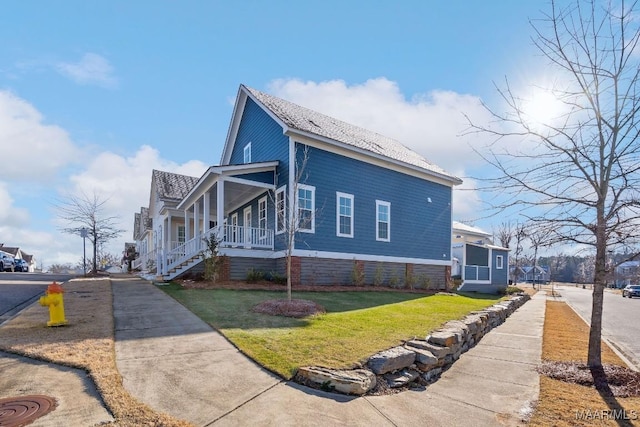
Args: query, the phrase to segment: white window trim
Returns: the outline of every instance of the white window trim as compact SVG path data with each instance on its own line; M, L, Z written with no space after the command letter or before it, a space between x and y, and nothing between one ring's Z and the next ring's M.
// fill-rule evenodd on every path
M354 196L351 194L339 192L336 192L336 235L339 237L343 237L354 238ZM350 233L341 233L340 228L340 216L341 218L340 209L340 199L342 198L351 200L350 206L351 210L349 218L350 220Z
M275 235L281 234L285 232L287 227L286 226L288 220L287 215L287 211L286 207L287 203L286 190L286 185L277 189L275 193L274 213L275 223ZM282 194L283 209L282 210L282 228L280 229L277 227L279 226L278 197L279 194Z
M504 267L503 256L501 255L497 255L496 258L496 269L503 269Z
M265 196L258 200L258 221L259 235L260 239L265 239L267 234L266 232L268 225L268 208L267 197ZM264 204L264 209L259 208L263 202ZM261 221L264 219L264 227L261 226ZM264 213L264 218L261 217Z
M296 207L295 212L296 222L295 220L296 227L296 231L307 233L315 233L315 187L303 184L298 184L296 191ZM299 211L298 207L299 197L298 190L306 190L311 192L311 220L310 229L300 228L299 223Z
M186 241L186 229L185 225L178 225L177 228L177 241L180 243L185 243ZM181 229L182 231L182 239L184 240L180 240L181 236Z
M246 144L243 150L243 161L245 164L250 163L251 163L251 157L252 159L251 152L251 142L250 142Z
M375 225L376 241L390 242L390 226L391 222L390 213L390 202L383 201L379 200L376 200L376 210L375 214L376 220ZM388 207L387 233L387 238L381 238L379 235L379 223L381 222L379 219L379 206L384 206Z

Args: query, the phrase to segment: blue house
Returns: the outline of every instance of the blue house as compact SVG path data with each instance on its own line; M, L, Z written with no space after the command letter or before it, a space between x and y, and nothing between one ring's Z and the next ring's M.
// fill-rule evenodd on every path
M469 292L495 293L507 288L509 277L509 263L508 259L509 249L494 245L492 235L479 228L455 221L453 225L452 248L454 258L453 269L453 275L461 279L463 284L457 290Z
M292 284L350 284L357 276L362 283L395 283L418 277L426 277L432 287L445 287L451 273L452 189L462 181L391 138L344 122L248 87L240 85L220 163L209 168L200 179L155 171L149 210L137 215L136 239L142 249L139 259L153 257L156 274L170 280L202 267L203 237L213 235L220 241L220 254L224 256L223 279L244 280L249 269L285 274L287 251L292 250ZM173 191L170 182L175 182L179 199L166 196Z

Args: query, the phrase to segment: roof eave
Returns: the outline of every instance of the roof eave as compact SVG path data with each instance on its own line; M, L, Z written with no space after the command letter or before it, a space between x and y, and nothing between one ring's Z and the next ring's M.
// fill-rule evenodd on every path
M284 134L290 137L294 137L298 135L305 138L314 139L327 144L336 146L340 148L379 160L410 169L417 172L445 181L450 182L452 186L459 185L463 183L461 179L451 175L443 174L401 161L363 149L329 138L309 132L289 127L285 127Z

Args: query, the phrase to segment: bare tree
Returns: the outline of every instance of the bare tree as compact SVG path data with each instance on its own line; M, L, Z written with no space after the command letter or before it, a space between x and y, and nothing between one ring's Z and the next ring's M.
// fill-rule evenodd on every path
M494 234L497 238L501 246L505 248L510 248L510 243L514 235L514 231L511 222L502 222Z
M535 289L536 283L536 278L538 267L538 255L539 249L543 247L548 246L550 242L549 237L549 230L545 228L534 228L527 233L527 236L531 244L533 251L533 286Z
M472 131L493 135L495 139L482 156L497 169L499 177L485 182L487 188L504 191L510 200L494 206L503 209L516 208L527 213L531 221L554 226L553 241L592 246L595 250L595 273L592 297L592 310L587 361L591 368L601 367L601 345L603 290L607 271L607 250L638 241L640 147L638 140L640 128L636 115L640 109L638 50L640 37L637 1L609 3L592 0L578 0L562 8L553 0L549 11L542 19L530 22L535 32L534 43L554 73L555 81L535 90L545 92L558 107L555 115L537 121L529 109L531 101L516 94L507 83L497 90L506 104L506 113L486 107L495 120L490 126L471 124Z
M292 298L292 257L297 235L300 230L308 228L315 214L313 206L310 213L308 206L300 206L298 193L308 176L306 168L309 157L309 149L306 145L303 150L299 151L296 146L294 157L295 158L294 171L294 179L291 188L290 196L285 192L283 198L279 200L275 197L276 210L277 214L276 223L276 228L281 227L285 241L286 251L286 268L287 300L290 302Z
M76 195L69 195L57 202L56 208L58 212L58 216L69 224L69 227L61 228L61 232L81 236L84 228L87 236L93 247L92 268L93 273L97 271L98 254L100 249L104 244L117 237L125 231L116 227L116 216L107 216L103 213L105 205L108 200L103 198L95 192L90 196L83 193Z
M526 237L526 228L524 224L516 223L514 231L514 236L516 240L516 246L514 252L514 260L513 264L514 268L512 278L513 285L517 285L517 280L518 274L520 267L520 258L523 253L523 243Z

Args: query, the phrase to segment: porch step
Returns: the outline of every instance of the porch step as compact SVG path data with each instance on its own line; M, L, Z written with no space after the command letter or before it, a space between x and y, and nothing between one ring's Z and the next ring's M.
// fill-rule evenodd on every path
M203 261L202 257L200 255L196 255L182 262L178 265L170 269L167 274L163 275L165 280L170 280L186 272Z

